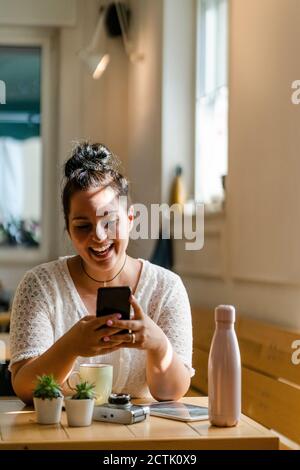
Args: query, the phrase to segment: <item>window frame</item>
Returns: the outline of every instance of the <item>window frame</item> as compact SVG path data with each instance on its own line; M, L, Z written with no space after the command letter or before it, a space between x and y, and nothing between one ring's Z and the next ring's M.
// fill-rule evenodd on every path
M55 94L56 62L55 49L52 44L55 39L55 30L51 28L17 27L12 28L0 27L0 46L17 46L21 47L34 46L41 48L41 113L42 165L42 180L41 184L42 188L41 215L41 242L39 247L35 248L28 248L15 246L11 247L0 247L0 262L12 265L36 264L45 261L49 259L51 239L51 218L55 201L53 201L53 187L51 192L53 166L53 156L56 150L55 139L56 135L55 120L56 105Z
M202 173L200 170L202 162L199 150L200 146L200 133L198 130L201 122L200 113L200 99L204 97L203 90L205 67L202 67L202 63L206 61L205 54L205 41L203 37L204 25L204 20L201 6L202 0L196 0L196 21L195 48L196 52L195 57L195 143L194 166L194 196L197 201L203 202L204 198L204 192L202 182L198 177ZM229 146L229 12L230 4L229 0L224 0L227 4L226 6L227 22L225 33L227 41L225 47L226 59L226 65L225 74L226 80L224 84L227 91L227 167L228 169ZM219 52L217 47L216 50L216 55L214 59L216 66L216 77L220 76L218 69L219 62L218 58ZM205 204L208 211L215 211L213 201L209 202L206 201ZM223 209L224 194L222 199L219 201L222 207L217 208L217 212ZM215 77L215 86L213 90L214 94L218 88L217 81Z

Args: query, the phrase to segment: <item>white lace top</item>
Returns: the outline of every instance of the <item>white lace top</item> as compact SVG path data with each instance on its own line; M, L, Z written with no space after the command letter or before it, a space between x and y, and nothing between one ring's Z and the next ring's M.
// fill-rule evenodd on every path
M68 256L51 262L40 265L27 272L18 286L12 307L10 340L11 350L11 359L10 366L15 362L40 355L48 349L80 319L89 314L76 288L70 275L67 263ZM191 377L194 373L191 363L192 353L192 331L190 307L188 297L184 286L180 278L177 274L153 264L145 260L141 260L143 264L135 295L145 314L149 315L161 328L169 339L174 349L190 372ZM142 350L126 348L122 348L112 353L89 358L78 357L75 368L82 362L93 362L112 363L114 372L113 389L116 393L126 392L135 397L149 397L149 391L146 381L146 352Z

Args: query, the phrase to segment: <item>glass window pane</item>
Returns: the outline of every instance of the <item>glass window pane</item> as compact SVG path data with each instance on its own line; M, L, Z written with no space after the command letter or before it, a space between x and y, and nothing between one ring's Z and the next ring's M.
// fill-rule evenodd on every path
M228 108L227 65L228 58L227 51L227 0L198 0L198 12L197 57L197 67L196 118L196 199L209 203L223 199L222 176L227 174L228 132Z
M33 47L0 46L0 79L6 84L6 103L0 105L0 199L0 246L9 246L38 247L41 241L40 236L41 219L42 159L41 124L41 47Z

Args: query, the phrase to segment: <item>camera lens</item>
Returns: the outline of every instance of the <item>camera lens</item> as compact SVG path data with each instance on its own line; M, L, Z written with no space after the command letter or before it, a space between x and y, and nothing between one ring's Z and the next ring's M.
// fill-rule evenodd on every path
M130 403L131 397L129 394L121 394L111 393L108 399L108 403L116 405L126 405Z

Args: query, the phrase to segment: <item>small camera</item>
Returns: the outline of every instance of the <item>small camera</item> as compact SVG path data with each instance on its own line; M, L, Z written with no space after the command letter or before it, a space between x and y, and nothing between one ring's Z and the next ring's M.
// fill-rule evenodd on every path
M93 420L100 421L104 421L125 424L133 424L145 420L149 413L149 407L146 406L134 405L131 402L131 396L128 394L111 394L108 399L108 403L102 404L104 405L95 406L93 416Z

